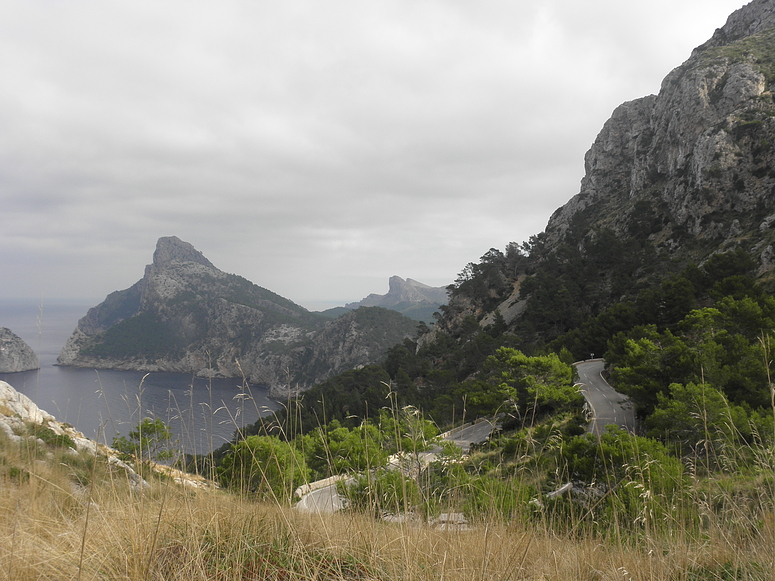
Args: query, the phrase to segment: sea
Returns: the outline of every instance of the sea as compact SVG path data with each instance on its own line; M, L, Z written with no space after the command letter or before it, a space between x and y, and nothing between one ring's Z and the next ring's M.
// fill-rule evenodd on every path
M269 398L268 388L252 385L238 378L205 379L182 373L151 373L56 366L56 359L78 322L99 300L58 300L0 299L0 327L7 327L26 342L37 354L41 367L36 371L0 375L0 380L7 382L61 422L69 423L89 438L110 445L116 436L126 435L144 418L161 419L172 428L177 449L193 454L206 454L232 439L237 430L242 430L281 406Z

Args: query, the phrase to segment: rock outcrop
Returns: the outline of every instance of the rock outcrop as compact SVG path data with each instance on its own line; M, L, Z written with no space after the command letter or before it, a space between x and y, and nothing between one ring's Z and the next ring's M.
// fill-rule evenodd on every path
M147 483L128 465L119 459L116 451L87 438L70 426L59 422L49 413L41 409L25 395L18 392L10 384L0 381L0 433L11 442L20 443L25 439L36 441L44 447L47 443L69 447L72 452L95 456L99 454L108 459L109 464L124 472L133 487L139 490L149 487Z
M40 408L25 395L20 393L6 382L0 381L0 435L11 443L22 444L26 439L44 448L49 447L64 448L68 453L99 457L105 460L112 470L125 475L131 488L137 491L148 489L149 485L128 463L121 459L118 451L110 447L87 438L68 424L57 421L55 417ZM187 488L212 488L216 486L202 477L185 473L171 467L150 463L151 468Z
M103 303L91 309L80 321L57 359L60 365L100 368L183 372L212 377L244 377L253 383L269 387L273 397L284 397L288 393L303 390L338 373L380 360L388 348L414 332L417 323L383 309L360 309L347 316L332 321L312 313L288 300L239 276L222 272L191 245L175 237L159 238L152 263L146 267L143 278L126 290L111 293Z
M13 373L40 369L39 361L37 356L30 346L8 328L2 327L0 330L0 373Z
M693 51L689 59L666 76L658 93L620 105L606 123L585 158L586 171L579 193L552 215L545 232L545 241L550 248L559 246L574 223L583 223L587 231L608 228L620 237L645 235L658 253L670 259L702 261L709 253L742 247L760 262L762 275L772 270L772 246L775 241L775 122L775 1L755 0L731 15L725 25L707 42Z

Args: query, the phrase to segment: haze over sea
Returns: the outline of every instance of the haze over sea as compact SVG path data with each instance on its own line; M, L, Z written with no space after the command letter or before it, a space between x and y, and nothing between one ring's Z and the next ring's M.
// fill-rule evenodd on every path
M57 420L71 424L87 437L110 444L116 434L126 435L144 417L160 418L171 426L181 449L189 453L206 453L231 439L236 429L252 424L262 415L266 415L280 406L269 398L267 389L249 385L245 389L242 380L234 378L209 380L179 373L150 373L91 369L56 366L56 359L80 318L100 300L58 300L0 299L0 327L7 327L27 342L39 358L41 369L37 371L0 375L0 379L29 397L41 408L55 416Z

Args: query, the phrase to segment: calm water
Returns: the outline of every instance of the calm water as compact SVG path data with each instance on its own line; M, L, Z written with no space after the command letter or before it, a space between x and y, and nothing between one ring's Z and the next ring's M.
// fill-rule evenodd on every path
M280 406L268 398L268 390L250 385L245 387L239 379L207 380L177 373L150 373L86 369L55 366L56 358L81 317L99 301L45 301L41 303L31 301L1 299L0 304L0 327L7 327L27 342L37 354L41 365L40 371L0 375L0 380L5 381L61 421L72 424L86 436L110 444L116 434L126 435L143 417L160 418L171 426L183 450L194 453L205 453L230 440L236 430L257 420L260 415L265 415Z

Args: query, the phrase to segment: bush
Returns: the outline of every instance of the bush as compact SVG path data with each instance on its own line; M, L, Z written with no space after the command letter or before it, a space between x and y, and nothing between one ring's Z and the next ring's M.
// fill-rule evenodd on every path
M135 458L141 461L163 461L168 460L174 456L174 452L169 447L173 437L171 429L160 419L153 420L146 417L134 430L130 432L128 438L122 436L114 438L112 446L128 459Z
M376 516L387 514L398 514L411 512L419 505L420 499L419 487L414 480L400 471L383 468L356 477L347 484L340 484L339 491L347 500L351 508L372 513Z
M57 434L52 430L44 425L34 424L29 426L29 433L42 441L49 446L56 448L70 448L75 449L76 445L70 437L65 434Z
M633 435L611 424L599 439L590 433L572 438L562 450L562 456L566 463L566 473L572 481L585 483L601 492L601 501L588 512L598 524L627 523L635 526L659 524L670 527L673 511L687 491L683 464L676 458L671 456L667 448L658 441Z
M273 436L252 436L232 445L218 469L218 479L223 486L260 497L278 500L290 499L295 489L309 480L309 470L301 453L290 445Z

